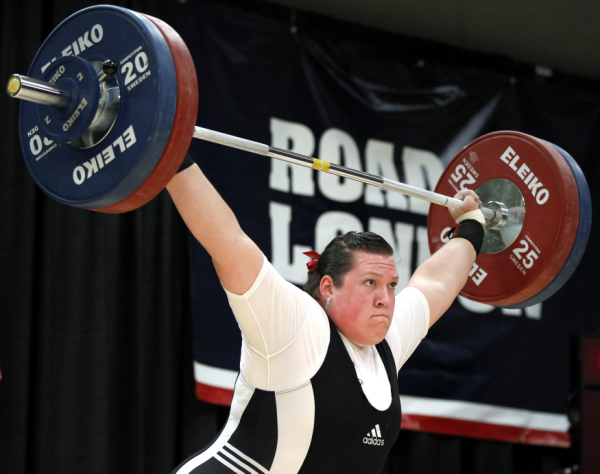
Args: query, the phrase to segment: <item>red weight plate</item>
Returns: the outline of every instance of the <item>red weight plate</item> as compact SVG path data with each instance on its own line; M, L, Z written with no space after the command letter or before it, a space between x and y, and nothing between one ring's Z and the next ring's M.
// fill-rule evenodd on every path
M198 83L193 60L186 45L176 31L163 21L148 15L143 15L157 26L165 38L173 56L177 78L177 99L176 112L169 140L159 161L154 169L141 186L133 193L123 200L113 205L103 208L93 210L113 214L127 212L138 208L150 201L164 189L178 170L189 148L193 135L196 119L198 104Z
M519 132L503 131L489 134L479 138L464 148L450 163L442 175L435 189L439 193L452 196L463 187L476 190L484 183L493 179L505 179L517 186L525 201L525 218L519 234L513 243L499 253L487 254L480 252L466 284L460 294L468 299L496 306L511 306L529 299L541 292L557 275L567 260L577 233L579 217L579 197L576 181L568 164L555 148L544 141ZM443 206L430 206L428 223L428 237L431 254L443 246L444 230L456 225ZM501 195L495 200L503 201Z

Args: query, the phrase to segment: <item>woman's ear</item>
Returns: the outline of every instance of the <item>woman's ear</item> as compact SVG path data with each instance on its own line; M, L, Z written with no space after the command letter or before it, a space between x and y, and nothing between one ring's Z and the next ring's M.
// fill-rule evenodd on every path
M322 300L327 300L328 296L332 295L333 291L333 287L334 287L332 279L329 275L326 275L322 277L319 287L320 295L320 296Z

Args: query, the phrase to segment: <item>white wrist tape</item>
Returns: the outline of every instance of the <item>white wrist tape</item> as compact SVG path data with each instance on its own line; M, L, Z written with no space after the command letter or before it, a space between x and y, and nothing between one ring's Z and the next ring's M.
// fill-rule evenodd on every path
M475 209L477 210L470 211L462 215L457 219L456 218L456 223L458 224L463 221L469 219L473 219L481 223L485 230L485 218L481 210L479 209Z

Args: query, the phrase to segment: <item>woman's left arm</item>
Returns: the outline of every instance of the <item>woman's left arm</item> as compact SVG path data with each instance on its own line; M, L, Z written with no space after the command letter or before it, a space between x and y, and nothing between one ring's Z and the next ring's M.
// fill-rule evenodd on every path
M469 274L477 255L474 244L464 238L453 238L417 268L407 286L419 289L425 296L429 305L430 313L430 327L445 313L466 283ZM453 197L463 200L463 207L458 210L450 211L452 216L456 220L466 213L479 209L481 205L478 197L473 191L462 192ZM484 222L482 213L480 220Z

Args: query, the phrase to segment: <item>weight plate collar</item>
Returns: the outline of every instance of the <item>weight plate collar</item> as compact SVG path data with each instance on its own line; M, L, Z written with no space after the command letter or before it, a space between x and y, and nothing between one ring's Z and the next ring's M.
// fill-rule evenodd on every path
M47 82L68 88L71 94L69 106L62 110L56 107L36 104L38 122L42 132L46 134L48 138L57 142L68 142L77 138L91 125L99 104L100 92L95 70L90 62L76 56L63 56L51 64L44 73L41 79Z

